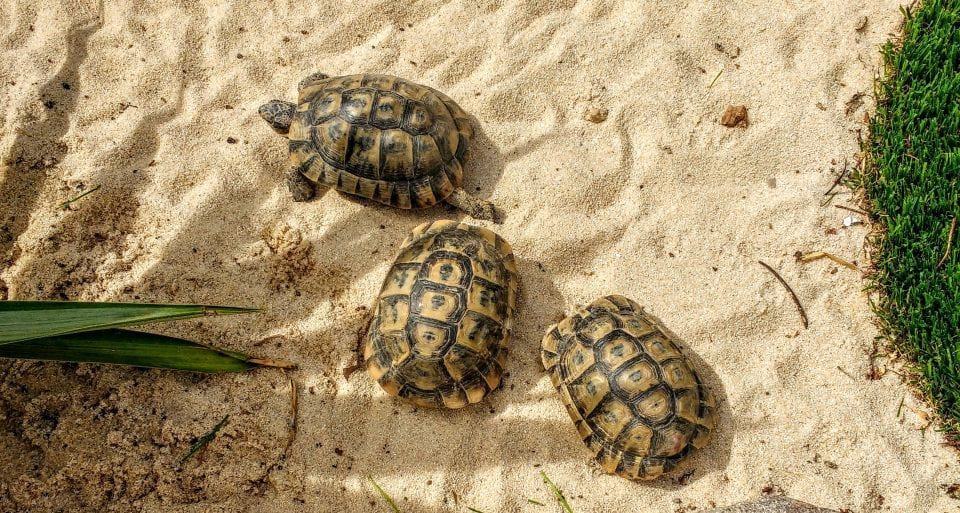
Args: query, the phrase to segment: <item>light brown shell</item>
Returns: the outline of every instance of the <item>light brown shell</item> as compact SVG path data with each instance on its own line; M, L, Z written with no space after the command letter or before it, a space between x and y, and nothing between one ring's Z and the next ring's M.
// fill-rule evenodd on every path
M419 225L403 243L400 253L385 278L366 339L364 357L368 372L388 393L402 397L420 406L458 408L480 401L491 391L499 387L506 359L519 285L516 267L511 247L505 240L490 230L452 221L438 221Z
M299 104L289 129L290 165L312 181L334 188L344 193L363 197L400 208L425 208L440 202L462 183L462 164L473 130L467 115L453 100L436 90L394 76L368 74L327 78L306 84L300 91Z
M716 406L714 398L672 338L634 302L622 296L612 295L597 300L581 310L549 328L541 344L542 361L581 437L604 471L632 479L652 479L672 469L695 449L702 448L709 442L716 424Z

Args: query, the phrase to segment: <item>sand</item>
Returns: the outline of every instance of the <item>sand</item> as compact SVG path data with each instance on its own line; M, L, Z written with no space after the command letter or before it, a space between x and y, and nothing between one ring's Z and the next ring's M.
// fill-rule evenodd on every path
M861 275L825 260L801 265L793 253L823 249L867 267L864 242L871 226L841 227L855 198L845 190L825 206L825 194L846 161L853 165L881 45L899 25L898 0L794 2L452 1L271 2L254 0L224 6L189 2L7 2L0 4L2 108L0 206L0 294L16 299L146 300L259 306L262 314L170 324L156 330L298 363L299 433L289 442L290 382L277 370L216 377L88 365L0 362L0 511L356 512L388 510L365 479L372 475L406 511L559 511L538 475L542 469L567 492L575 512L692 511L781 492L816 505L853 511L944 512L958 509L942 486L960 481L957 460L891 363L879 360L881 379L867 379L876 330ZM286 143L256 116L259 104L274 97L293 99L299 79L317 69L332 74L372 72L400 75L443 90L475 117L478 135L466 166L466 188L502 207L508 218L494 229L514 245L524 286L506 386L481 405L457 412L418 411L386 395L362 372L345 379L365 313L404 235L425 220L461 217L444 207L413 213L360 204L333 193L311 203L292 203L282 182ZM566 311L613 292L639 301L678 335L721 402L718 438L672 478L640 485L597 473L540 365L537 350L544 328ZM229 413L229 422L204 452L177 469L192 441ZM797 291L811 321L805 330L788 293L757 261L767 261ZM727 128L718 121L731 104L748 107L749 127ZM609 111L602 123L584 119L591 109ZM98 190L64 209L59 204L97 186Z

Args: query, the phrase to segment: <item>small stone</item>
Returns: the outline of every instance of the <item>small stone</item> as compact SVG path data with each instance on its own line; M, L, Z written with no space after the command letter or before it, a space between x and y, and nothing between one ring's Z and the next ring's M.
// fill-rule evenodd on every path
M584 112L584 118L589 121L595 123L600 123L606 120L609 114L608 109L604 108L590 107Z
M235 144L239 141L233 137L228 137L225 141L229 144Z
M720 121L723 126L730 127L740 127L745 128L749 126L748 110L746 106L741 105L739 106L729 106L723 114Z
M862 16L859 20L855 28L856 31L859 32L863 31L866 27L868 23L868 19L866 16Z
M951 498L956 500L960 500L960 483L954 483L952 484L945 484L941 485L941 487L947 495Z

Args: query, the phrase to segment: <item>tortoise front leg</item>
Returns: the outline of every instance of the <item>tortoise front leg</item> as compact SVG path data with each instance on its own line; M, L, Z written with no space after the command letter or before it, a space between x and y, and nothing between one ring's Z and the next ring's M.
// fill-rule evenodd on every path
M295 169L291 169L286 176L286 182L288 187L295 202L304 202L323 195L329 188L325 186L321 186L312 182Z
M472 196L461 188L456 188L450 195L446 197L444 201L476 219L491 221L497 224L502 224L502 216L493 203Z

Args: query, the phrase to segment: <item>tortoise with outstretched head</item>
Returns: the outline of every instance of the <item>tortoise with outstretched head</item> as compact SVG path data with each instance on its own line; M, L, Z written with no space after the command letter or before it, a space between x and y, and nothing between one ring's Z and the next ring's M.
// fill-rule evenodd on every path
M653 479L672 469L695 449L703 448L709 441L716 424L717 410L713 396L670 335L636 303L622 296L612 295L601 298L549 328L541 343L542 361L581 437L604 471L632 479Z
M289 138L289 168L287 183L295 201L306 201L332 187L345 194L358 196L403 209L422 208L445 202L462 210L475 218L499 222L499 216L492 203L472 197L462 189L463 163L473 131L468 115L450 98L434 89L393 76L370 74L330 77L321 73L315 73L300 82L297 104L274 99L260 107L259 112L275 131Z
M457 408L478 402L499 386L504 371L519 285L515 261L510 244L490 230L452 221L439 221L419 225L404 242L382 285L365 342L363 355L368 372L389 394L402 397L419 406Z

